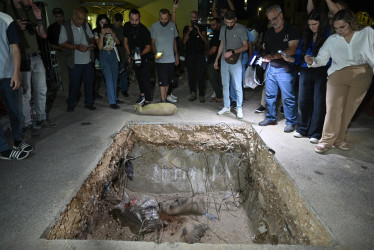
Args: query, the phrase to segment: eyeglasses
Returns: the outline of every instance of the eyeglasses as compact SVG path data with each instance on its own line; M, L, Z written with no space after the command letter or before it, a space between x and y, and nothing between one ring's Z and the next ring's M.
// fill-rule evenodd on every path
M272 23L276 21L281 13L281 11L277 16L271 19L268 19L268 23Z

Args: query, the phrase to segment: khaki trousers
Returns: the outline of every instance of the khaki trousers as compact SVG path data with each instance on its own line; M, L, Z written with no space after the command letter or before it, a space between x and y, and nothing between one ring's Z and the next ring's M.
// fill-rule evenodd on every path
M370 86L372 79L373 71L368 64L363 65L351 66L336 71L328 77L326 97L326 114L323 129L322 137L318 143L332 148L332 145L342 145L345 141L346 134L348 126L352 118L365 96Z

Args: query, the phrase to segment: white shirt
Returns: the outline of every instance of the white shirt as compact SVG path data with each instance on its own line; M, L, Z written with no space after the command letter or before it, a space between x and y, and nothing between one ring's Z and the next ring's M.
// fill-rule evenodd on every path
M318 67L326 65L331 56L333 62L328 70L328 75L330 75L334 72L343 68L356 65L369 64L374 73L374 30L370 27L366 27L360 31L356 31L348 44L344 37L337 34L333 34L328 38L320 49L318 55L313 59L314 63L308 67Z

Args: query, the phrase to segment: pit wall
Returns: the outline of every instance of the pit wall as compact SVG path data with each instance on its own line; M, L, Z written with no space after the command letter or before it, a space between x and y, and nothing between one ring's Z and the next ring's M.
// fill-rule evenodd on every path
M112 144L105 153L102 159L62 214L60 218L47 234L46 239L72 239L90 224L90 214L97 209L96 205L101 196L104 187L117 170L117 164L120 158L125 157L132 151L135 142L141 142L157 147L161 146L172 148L176 147L185 148L197 152L211 151L234 152L240 151L244 160L239 167L246 169L246 185L243 189L244 205L248 215L253 222L252 228L259 229L256 239L258 243L287 244L295 244L325 246L331 244L331 238L328 232L310 209L284 170L279 164L258 135L250 126L230 126L223 124L209 126L205 125L183 125L185 126L147 124L143 125L137 124L132 124L122 130L116 135Z
M257 228L257 234L256 239L258 243L285 244L295 244L321 246L328 246L332 244L331 240L331 236L326 229L311 210L306 202L301 196L292 180L281 166L273 155L273 151L266 146L258 134L254 133L253 141L254 151L251 157L251 163L248 169L249 186L244 195L246 199L244 206L250 218L254 217L259 218L252 227Z

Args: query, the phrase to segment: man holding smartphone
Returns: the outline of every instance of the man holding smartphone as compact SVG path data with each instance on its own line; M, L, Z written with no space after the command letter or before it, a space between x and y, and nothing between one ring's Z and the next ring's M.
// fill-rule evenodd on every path
M297 113L296 104L296 100L294 88L297 72L293 70L292 65L285 60L288 57L296 54L300 36L298 28L284 21L282 11L280 5L273 5L267 9L267 15L269 24L273 27L269 28L264 38L264 42L263 46L266 54L263 58L263 62L269 63L266 78L266 98L267 110L266 119L259 123L260 126L275 125L277 117L277 111L276 102L278 94L278 88L280 88L283 101L284 113L286 120L286 126L283 132L288 133L294 131L297 122L296 117Z
M179 65L179 57L177 49L176 38L178 34L176 26L173 22L170 22L170 12L166 9L161 9L159 13L159 22L154 23L151 27L152 49L155 54L156 66L157 73L158 77L158 82L160 89L161 102L169 102L167 99L167 94L169 86L172 82L174 73L174 65Z

